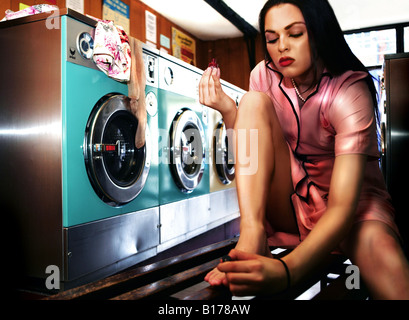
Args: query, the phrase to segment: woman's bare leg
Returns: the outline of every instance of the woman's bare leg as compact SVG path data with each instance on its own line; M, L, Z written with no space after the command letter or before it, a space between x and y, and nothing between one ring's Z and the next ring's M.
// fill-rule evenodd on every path
M266 249L265 223L269 223L276 229L281 231L296 232L296 225L293 217L290 196L293 192L290 171L290 160L288 146L284 139L281 127L270 99L267 95L256 92L251 92L244 97L240 106L235 128L237 140L236 151L236 162L237 188L241 218L241 231L237 249L264 255L270 254ZM258 161L257 171L249 173L248 164L243 162L238 152L243 143L240 139L240 130L246 130L246 140L247 154L251 155L252 161ZM257 147L249 145L251 129L257 129ZM258 158L253 158L256 153Z
M290 196L293 192L290 169L290 160L288 147L284 139L280 125L270 98L265 94L257 92L249 92L242 99L239 107L235 125L236 184L241 217L240 230L240 237L236 248L243 251L271 256L268 246L265 226L268 222L276 230L293 233L298 232L292 211ZM225 276L216 269L207 275L205 279L212 285L221 285ZM240 148L246 148L247 157L241 156ZM250 139L253 131L256 137L256 141Z
M346 240L342 243L341 247L345 253L359 269L361 279L364 281L371 294L373 299L409 299L409 265L397 238L396 234L384 223L377 221L365 221L355 224L352 230Z

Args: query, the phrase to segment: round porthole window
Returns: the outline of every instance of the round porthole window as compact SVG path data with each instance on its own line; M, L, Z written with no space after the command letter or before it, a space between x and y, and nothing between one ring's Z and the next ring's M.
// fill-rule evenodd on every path
M201 181L205 166L205 143L203 126L199 117L192 110L186 109L181 109L176 115L170 129L170 166L173 177L176 183L182 192L189 193L193 191Z
M232 150L232 146L229 143L226 128L223 120L220 120L217 125L215 132L214 141L213 148L214 146L214 161L217 173L220 180L223 184L230 184L234 179L235 175L234 158L234 154Z
M108 95L101 99L94 108L89 118L85 133L84 146L84 153L85 161L89 178L94 189L103 201L113 206L124 204L129 202L136 198L143 188L150 169L150 147L149 131L148 126L146 132L146 141L145 146L139 149L135 147L135 136L138 126L138 122L136 118L127 108L129 101L128 97L121 95Z

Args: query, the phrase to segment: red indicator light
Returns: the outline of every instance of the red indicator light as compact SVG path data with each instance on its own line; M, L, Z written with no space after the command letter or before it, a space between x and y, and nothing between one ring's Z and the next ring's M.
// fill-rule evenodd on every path
M116 150L116 146L114 145L106 145L105 148L106 151L115 151Z

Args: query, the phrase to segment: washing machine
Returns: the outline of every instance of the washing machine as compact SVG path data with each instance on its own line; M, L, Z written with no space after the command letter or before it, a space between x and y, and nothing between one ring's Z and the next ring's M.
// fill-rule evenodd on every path
M239 217L239 209L237 197L235 177L235 161L232 146L232 133L228 134L224 122L220 113L216 110L209 108L208 117L209 165L210 210L213 219L222 219L229 221ZM222 88L225 93L235 101L237 108L245 91L238 87L226 81L221 80Z
M160 219L160 234L161 244L159 248L163 250L201 233L211 219L209 208L209 177L207 129L208 125L208 108L200 104L198 97L198 85L203 71L162 52L159 61L159 112L158 117L160 134L159 147L159 175L160 181L159 185Z
M111 274L156 254L159 241L159 177L157 140L158 126L157 98L158 94L157 52L145 49L143 54L147 73L146 91L148 118L145 146L137 150L133 141L139 122L128 110L127 85L109 78L93 64L92 55L95 21L71 10L61 10L53 27L49 25L50 14L40 14L0 24L0 42L11 50L0 53L2 69L7 78L2 80L0 95L3 116L0 121L0 147L10 151L0 156L1 168L6 172L1 183L1 199L15 222L16 229L21 236L21 250L25 267L25 276L42 280L47 277L47 266L57 266L62 289Z

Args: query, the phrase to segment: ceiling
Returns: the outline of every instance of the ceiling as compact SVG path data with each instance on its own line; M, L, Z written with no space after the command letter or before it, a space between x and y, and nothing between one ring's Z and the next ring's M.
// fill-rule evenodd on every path
M241 37L244 34L203 0L140 0L144 3L171 21L201 40L212 40ZM344 31L348 30L381 25L404 22L409 22L409 1L405 0L329 0L339 20L341 27ZM258 29L258 15L266 0L224 0L225 4L229 7L256 29Z

